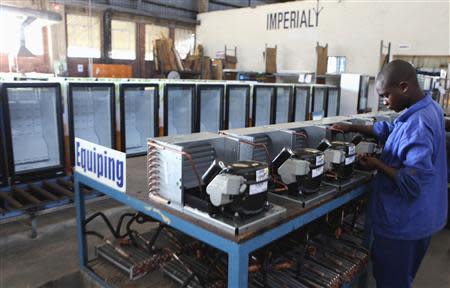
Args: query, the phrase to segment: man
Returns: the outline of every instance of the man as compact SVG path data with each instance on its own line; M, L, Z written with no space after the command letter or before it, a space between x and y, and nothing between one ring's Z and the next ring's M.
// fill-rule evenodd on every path
M392 124L385 122L378 122L371 126L347 125L335 125L335 128L348 132L358 132L379 138L385 144L381 159L364 156L360 158L360 164L379 171L373 182L373 189L370 207L373 225L374 239L372 250L373 273L379 288L395 288L412 287L413 280L430 243L431 236L444 227L447 216L447 171L445 133L443 111L429 95L425 96L419 87L415 69L408 62L396 60L387 64L377 77L376 88L379 95L383 97L388 108L398 112L404 110Z

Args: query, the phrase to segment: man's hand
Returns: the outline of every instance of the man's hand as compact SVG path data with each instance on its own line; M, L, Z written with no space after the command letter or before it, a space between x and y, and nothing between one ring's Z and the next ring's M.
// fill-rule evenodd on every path
M333 124L330 129L331 130L337 131L345 133L351 132L352 130L352 125L347 124L337 123L338 124Z
M359 161L360 165L367 169L372 169L372 170L376 169L385 174L392 179L395 179L396 174L398 169L388 166L380 160L376 158L366 155L362 155L360 156L359 157Z
M371 170L379 169L379 163L382 162L378 159L365 154L359 156L359 164L364 168Z

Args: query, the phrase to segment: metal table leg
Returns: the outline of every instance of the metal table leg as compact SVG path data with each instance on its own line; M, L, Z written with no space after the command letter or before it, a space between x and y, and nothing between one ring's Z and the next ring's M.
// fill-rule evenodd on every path
M84 193L82 193L80 183L76 174L75 173L74 181L75 197L75 201L77 216L77 231L79 254L80 264L81 268L86 267L87 263L87 244L86 239L84 222L85 218L85 206Z
M231 288L244 287L248 287L248 268L249 256L248 252L244 251L237 245L233 245L233 249L228 254L228 287Z

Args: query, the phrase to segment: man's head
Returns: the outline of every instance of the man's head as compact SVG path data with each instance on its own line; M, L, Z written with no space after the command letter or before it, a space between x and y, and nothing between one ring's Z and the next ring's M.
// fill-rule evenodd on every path
M376 81L376 90L379 95L384 98L384 101L388 108L393 110L399 112L415 103L422 97L422 93L418 83L416 72L415 68L408 62L401 60L394 60L386 65L378 75Z

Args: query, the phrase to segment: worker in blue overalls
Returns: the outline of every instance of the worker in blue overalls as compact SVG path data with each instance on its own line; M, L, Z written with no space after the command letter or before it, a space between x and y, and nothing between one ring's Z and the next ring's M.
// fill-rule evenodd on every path
M393 123L377 122L371 126L337 124L335 128L350 132L358 132L376 137L384 143L384 149L380 159L363 155L359 160L363 166L379 170L373 181L373 188L370 204L374 238L372 249L373 272L378 288L403 288L412 287L413 280L430 243L431 236L445 226L447 215L447 173L445 131L443 112L439 105L428 95L424 95L419 86L414 67L405 61L395 60L386 65L376 78L376 92L383 98L388 108L398 112L403 111Z

